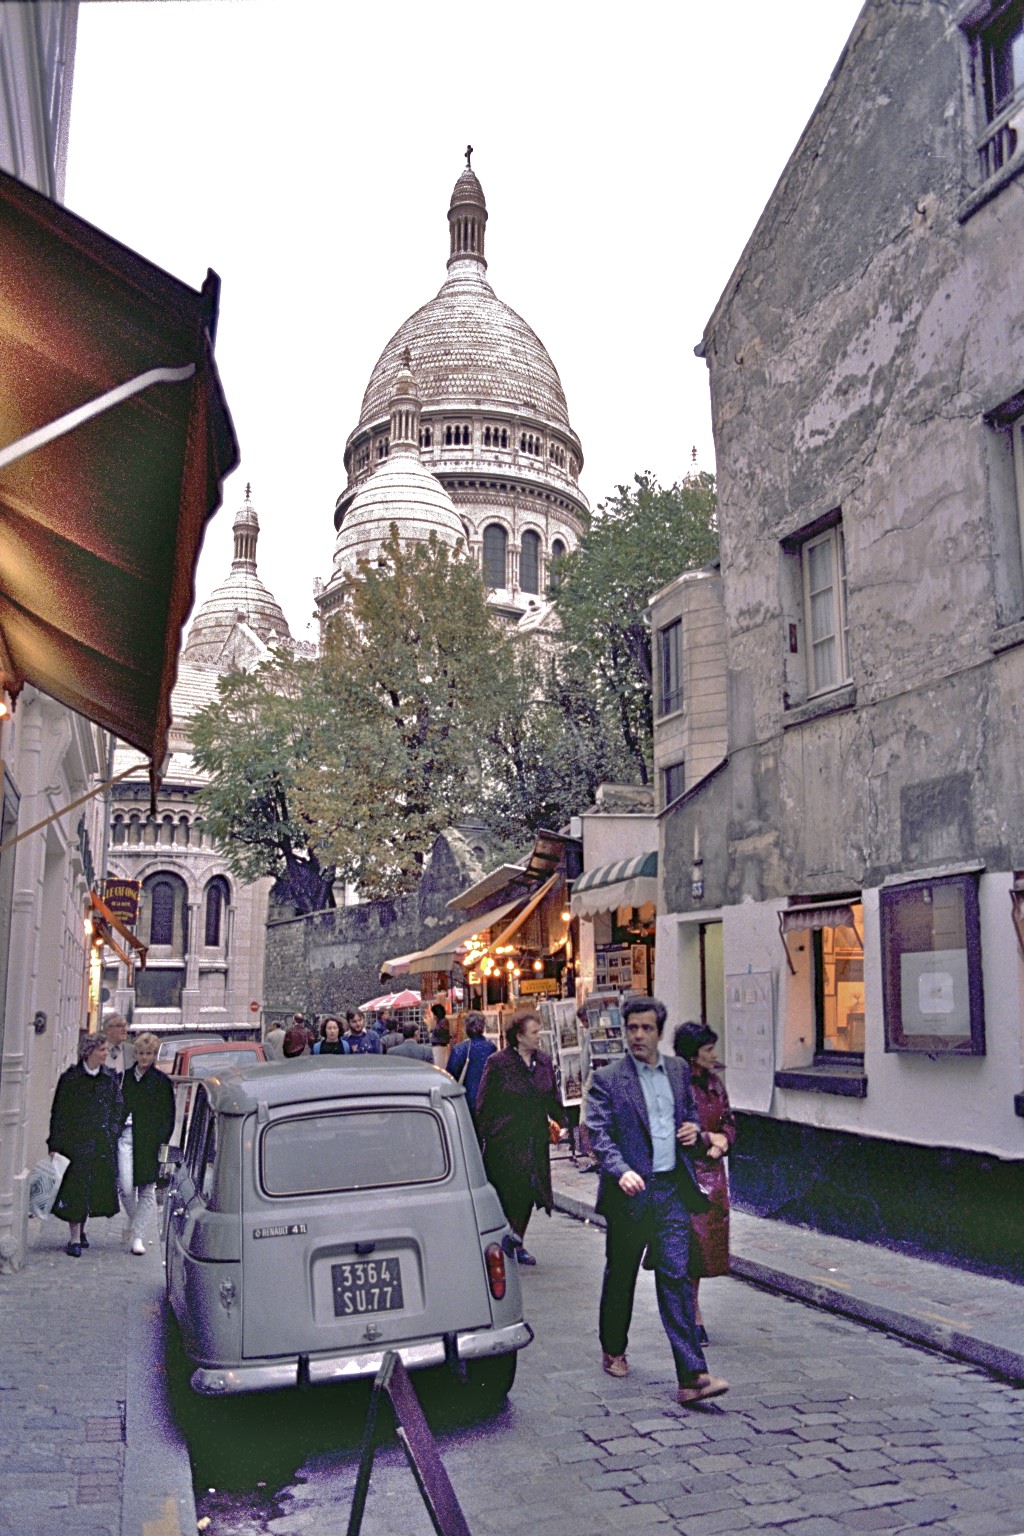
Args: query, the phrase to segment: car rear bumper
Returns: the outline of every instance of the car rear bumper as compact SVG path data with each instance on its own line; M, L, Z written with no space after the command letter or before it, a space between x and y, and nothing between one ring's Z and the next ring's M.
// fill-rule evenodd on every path
M292 1388L298 1385L315 1385L375 1376L382 1365L386 1349L374 1352L314 1355L225 1367L199 1367L191 1375L191 1386L198 1393L211 1396ZM511 1353L526 1347L534 1339L533 1331L527 1323L519 1322L503 1328L458 1333L455 1339L455 1351L458 1361L465 1362ZM444 1337L396 1347L394 1351L408 1370L442 1366L449 1358Z

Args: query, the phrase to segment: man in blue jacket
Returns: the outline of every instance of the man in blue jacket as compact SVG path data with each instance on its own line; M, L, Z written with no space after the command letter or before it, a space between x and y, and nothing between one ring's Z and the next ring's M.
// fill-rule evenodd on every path
M706 1136L701 1132L687 1064L675 1057L662 1057L658 1048L667 1013L662 1003L652 998L637 996L623 1005L627 1054L594 1074L588 1098L587 1120L592 1148L602 1170L596 1211L607 1219L606 1262L601 1297L599 1326L605 1372L618 1378L628 1375L626 1352L637 1275L645 1251L654 1270L660 1315L673 1353L678 1381L677 1400L685 1406L726 1392L729 1382L710 1375L698 1337L692 1283L687 1273L690 1229L689 1212L706 1210L708 1204L695 1179L691 1159L706 1150Z

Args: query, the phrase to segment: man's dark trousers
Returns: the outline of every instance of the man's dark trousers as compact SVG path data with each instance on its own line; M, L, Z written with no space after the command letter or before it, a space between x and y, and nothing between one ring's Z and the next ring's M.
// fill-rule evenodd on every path
M659 1313L673 1353L678 1380L682 1383L708 1368L698 1341L692 1280L687 1274L690 1236L690 1218L679 1194L677 1175L673 1172L648 1176L642 1214L636 1216L626 1210L609 1214L606 1236L606 1262L599 1313L599 1331L603 1351L612 1355L625 1355L638 1271L646 1247L654 1267Z

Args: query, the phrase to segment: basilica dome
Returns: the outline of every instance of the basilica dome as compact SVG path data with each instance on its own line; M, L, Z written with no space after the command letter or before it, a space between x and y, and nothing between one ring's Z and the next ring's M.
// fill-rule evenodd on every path
M247 484L245 501L236 514L233 525L234 556L228 577L197 610L181 653L182 662L218 667L230 661L227 652L237 623L241 620L266 646L291 645L292 637L284 613L274 596L257 575L256 552L259 530L258 519Z
M478 267L470 274L450 277L438 294L404 322L388 343L373 370L363 398L359 424L361 428L385 415L404 352L408 349L413 357L422 406L454 408L480 406L540 418L571 432L561 380L543 344L527 323L496 295Z
M572 427L559 374L542 342L525 320L497 296L487 276L485 232L489 214L480 181L470 166L468 162L455 183L448 211L450 246L446 279L439 292L398 327L377 360L364 393L357 425L347 439L344 462L348 482L336 501L335 523L340 543L365 486L378 475L392 452L390 403L406 358L410 360L421 408L417 440L423 468L436 479L454 505L470 555L480 566L494 606L515 622L538 607L561 557L575 546L589 516L589 506L577 483L584 459L580 440Z

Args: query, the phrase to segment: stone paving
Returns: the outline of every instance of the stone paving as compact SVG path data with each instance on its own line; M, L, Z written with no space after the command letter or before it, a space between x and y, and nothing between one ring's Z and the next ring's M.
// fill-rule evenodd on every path
M712 1338L708 1362L734 1384L727 1397L688 1411L674 1404L670 1363L649 1276L641 1276L630 1352L631 1376L618 1382L601 1373L595 1326L603 1241L598 1229L559 1217L535 1220L529 1243L541 1263L525 1277L528 1311L538 1339L524 1355L509 1407L485 1422L454 1422L434 1383L421 1389L445 1463L475 1536L503 1536L512 1529L538 1536L610 1536L651 1527L685 1536L770 1531L790 1536L850 1536L859 1532L931 1532L935 1536L1015 1536L1024 1530L1024 1392L968 1367L843 1319L725 1278L706 1285L705 1312ZM358 1426L330 1394L302 1401L294 1394L265 1410L264 1443L287 1433L297 1451L295 1469L272 1488L204 1495L198 1507L212 1519L207 1536L289 1536L345 1529L358 1448ZM428 1536L432 1528L404 1459L393 1443L379 1452L364 1521L364 1536Z
M0 1281L0 1536L143 1536L148 1521L157 1520L145 1536L172 1536L194 1531L194 1511L184 1447L161 1408L162 1335L162 1269L155 1243L141 1259L125 1253L120 1240L121 1220L95 1220L88 1225L89 1249L76 1261L63 1252L68 1227L52 1219L30 1222L30 1244L24 1268Z

